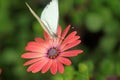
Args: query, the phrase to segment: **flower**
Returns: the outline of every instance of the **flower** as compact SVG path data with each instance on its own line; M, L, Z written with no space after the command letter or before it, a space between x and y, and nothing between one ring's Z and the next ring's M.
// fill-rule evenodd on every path
M32 59L24 63L24 66L26 66L30 65L27 70L28 72L32 71L32 73L35 73L41 71L41 73L45 73L46 72L50 69L50 70L52 74L56 74L58 70L59 73L63 73L64 71L64 66L62 65L71 65L71 61L66 57L71 57L76 56L84 51L80 50L67 50L77 45L82 41L78 39L81 37L76 35L76 33L78 32L74 31L71 33L66 37L66 35L68 32L70 28L70 24L64 31L62 34L61 26L58 26L57 37L58 35L58 37L54 39L50 38L50 37L44 30L44 38L46 39L39 38L35 38L35 41L29 42L26 47L25 49L29 52L23 53L21 57L23 58L30 59Z

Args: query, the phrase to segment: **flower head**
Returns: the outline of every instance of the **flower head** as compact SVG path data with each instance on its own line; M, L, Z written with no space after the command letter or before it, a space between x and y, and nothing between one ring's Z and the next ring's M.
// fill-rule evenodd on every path
M35 38L35 41L29 42L26 47L25 49L29 52L23 53L21 57L23 58L30 59L32 59L24 63L24 66L26 66L30 65L27 70L28 72L32 71L34 73L41 71L43 73L47 72L50 68L50 70L52 74L56 74L57 70L59 73L63 73L64 71L64 66L62 65L71 65L71 61L66 57L71 57L76 56L84 51L80 50L67 50L77 45L82 41L78 39L81 37L76 35L76 33L78 32L74 31L71 33L66 37L67 34L70 28L70 24L63 32L63 34L60 26L58 28L57 35L58 37L54 39L50 38L50 37L44 30L44 38L46 39L39 38Z

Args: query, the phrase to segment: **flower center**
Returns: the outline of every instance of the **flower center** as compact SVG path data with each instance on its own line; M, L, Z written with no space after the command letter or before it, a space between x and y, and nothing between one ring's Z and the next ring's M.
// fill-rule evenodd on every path
M59 54L59 50L56 48L50 48L48 51L48 56L51 60L52 59L56 58Z

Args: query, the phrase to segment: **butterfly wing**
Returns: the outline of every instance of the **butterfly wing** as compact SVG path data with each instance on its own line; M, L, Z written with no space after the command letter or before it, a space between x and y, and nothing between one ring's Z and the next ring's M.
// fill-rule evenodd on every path
M49 34L50 34L49 30L48 29L39 17L32 9L27 3L26 4L30 11L37 20L41 25L45 31Z
M58 0L52 0L45 8L42 13L40 18L41 18L42 21L48 29L53 36L56 34L58 25L59 14L58 5Z

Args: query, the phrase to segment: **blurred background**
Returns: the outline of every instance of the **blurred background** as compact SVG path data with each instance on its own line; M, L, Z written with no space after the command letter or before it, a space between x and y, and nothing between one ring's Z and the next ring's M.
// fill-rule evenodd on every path
M40 25L37 21L32 15L28 9L25 4L25 2L28 2L29 4L38 15L40 15L45 6L51 1L49 0L0 0L0 80L54 80L120 80L120 0L59 0L60 17L59 22L63 29L68 25L71 24L72 28L69 32L76 30L81 37L82 43L76 47L75 48L84 50L84 53L83 53L78 56L71 58L71 59L73 63L71 66L67 66L66 65L64 74L51 75L50 72L45 73L47 74L42 74L39 72L35 74L26 71L27 67L23 67L23 63L27 60L25 60L20 57L25 51L25 47L28 41L33 41L35 37L43 37L43 30Z

